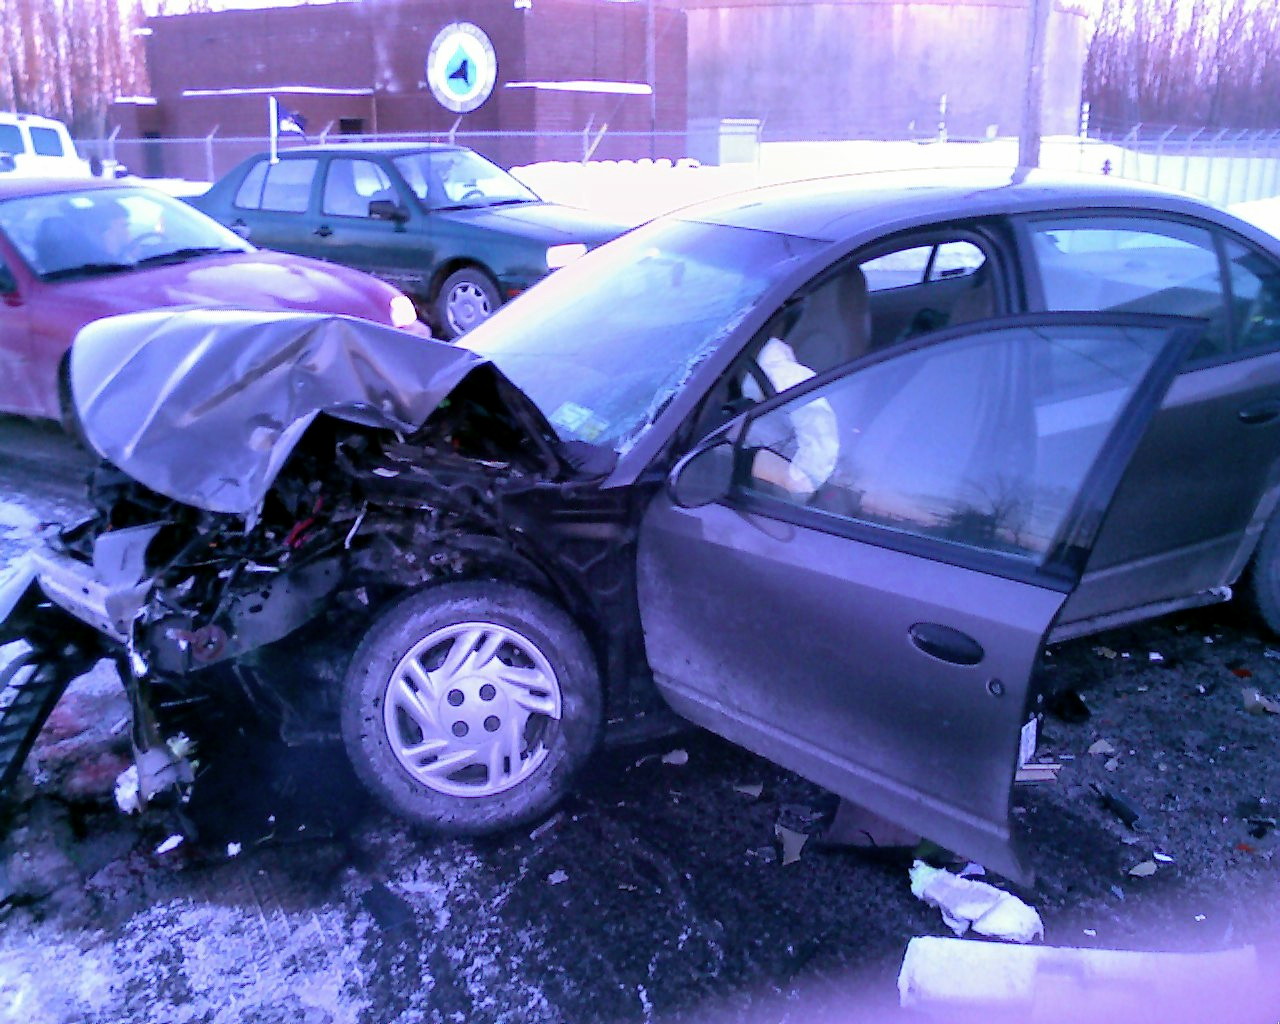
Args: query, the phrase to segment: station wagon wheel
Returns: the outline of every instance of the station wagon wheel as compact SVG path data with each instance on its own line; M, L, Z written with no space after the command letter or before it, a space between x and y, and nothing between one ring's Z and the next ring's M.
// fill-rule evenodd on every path
M485 272L476 267L466 267L455 272L443 282L436 299L436 318L446 338L455 339L486 320L501 303L498 287Z
M538 595L503 583L449 583L415 592L379 617L358 649L345 682L341 709L344 742L358 777L389 808L428 830L453 834L484 834L523 823L549 811L567 792L574 774L596 746L602 720L600 686L591 653L581 633L563 612Z

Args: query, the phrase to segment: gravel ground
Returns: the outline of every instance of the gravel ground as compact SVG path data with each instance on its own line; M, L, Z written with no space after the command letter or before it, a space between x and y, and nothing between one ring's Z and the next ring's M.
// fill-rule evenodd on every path
M439 842L416 837L370 803L332 746L284 747L228 706L186 705L171 712L196 741L202 768L186 815L121 816L110 801L110 784L124 763L123 696L105 665L80 681L56 711L4 816L0 853L0 1019L40 1024L153 1022L569 1022L872 1021L919 1019L897 1008L896 973L911 936L950 934L937 911L911 897L905 856L825 848L815 834L796 863L781 864L774 825L817 833L833 801L818 788L708 734L692 731L661 745L603 754L562 811L534 830L482 842ZM1046 720L1039 757L1063 764L1055 782L1018 787L1015 805L1039 878L1023 895L1042 915L1049 945L1190 952L1254 947L1273 971L1280 942L1275 819L1280 789L1275 753L1280 720L1242 692L1280 693L1280 647L1230 605L1063 645L1046 658L1044 670L1084 699ZM0 420L0 567L22 552L45 522L75 514L75 461L52 435ZM1276 1018L1235 1013L1226 999L1211 1014L1224 1024ZM189 837L161 854L170 835ZM1131 828L1116 807L1139 815Z

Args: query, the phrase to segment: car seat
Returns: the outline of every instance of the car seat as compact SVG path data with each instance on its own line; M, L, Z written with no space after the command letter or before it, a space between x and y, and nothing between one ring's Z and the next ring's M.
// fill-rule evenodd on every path
M871 321L867 282L864 273L856 266L849 266L804 297L798 319L786 335L785 339L794 352L798 361L819 374L865 355L870 349Z
M36 256L39 263L38 272L48 273L66 269L83 263L85 259L86 241L80 233L65 216L57 215L43 220L38 227L35 239Z

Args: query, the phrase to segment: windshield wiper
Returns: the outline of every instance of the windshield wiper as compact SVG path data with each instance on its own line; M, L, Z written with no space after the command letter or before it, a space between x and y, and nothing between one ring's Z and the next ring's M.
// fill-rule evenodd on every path
M495 201L489 204L491 206L498 206L516 204L521 204L539 202L540 200L532 198L508 198Z
M96 276L134 270L134 265L127 263L87 263L80 265L61 268L45 272L40 275L42 280L49 281L81 276Z
M188 247L149 256L139 260L136 265L140 267L145 266L168 265L177 264L195 259L213 255L224 254L241 253L246 250L231 247L205 246L203 247Z

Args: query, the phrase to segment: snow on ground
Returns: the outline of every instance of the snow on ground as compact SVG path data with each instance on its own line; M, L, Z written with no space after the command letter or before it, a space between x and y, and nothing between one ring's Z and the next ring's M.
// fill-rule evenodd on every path
M28 509L11 498L0 498L0 535L5 535L12 539L17 537L28 536L38 527L40 520Z
M761 144L757 162L705 166L692 161L646 160L631 161L545 162L512 168L512 173L548 200L582 207L634 224L693 203L761 185L861 172L988 167L1012 168L1017 162L1017 139L996 139L982 142L893 141L797 142ZM1053 171L1098 174L1107 159L1114 167L1120 165L1120 147L1069 137L1044 139L1041 165Z

